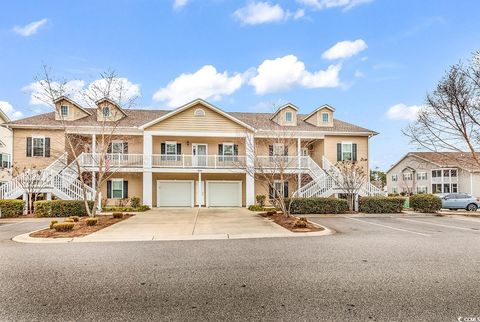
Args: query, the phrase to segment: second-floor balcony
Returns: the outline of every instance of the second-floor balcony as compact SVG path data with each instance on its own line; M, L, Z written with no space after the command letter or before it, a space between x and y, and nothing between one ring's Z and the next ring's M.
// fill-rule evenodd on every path
M179 155L169 154L152 154L154 155L113 153L105 154L82 153L79 157L80 165L86 168L93 168L102 167L103 169L130 168L138 168L151 167L152 169L159 168L179 168L183 169L187 168L196 169L246 169L247 165L247 156L243 155L189 155L183 154ZM310 158L305 156L256 156L251 158L251 162L258 168L269 169L296 169L308 167Z

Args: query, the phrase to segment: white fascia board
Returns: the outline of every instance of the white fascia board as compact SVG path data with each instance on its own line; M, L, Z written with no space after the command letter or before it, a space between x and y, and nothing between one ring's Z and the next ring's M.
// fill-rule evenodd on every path
M153 136L182 136L205 137L233 137L231 138L240 137L246 137L248 133L239 132L241 133L235 132L220 132L208 131L204 132L192 131L144 131L143 133L152 135Z

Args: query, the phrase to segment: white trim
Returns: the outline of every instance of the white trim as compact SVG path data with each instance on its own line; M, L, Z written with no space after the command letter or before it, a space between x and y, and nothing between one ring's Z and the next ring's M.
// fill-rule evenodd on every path
M201 108L197 108L196 110L195 108L194 115L196 117L205 117L206 115L205 111L203 111L205 110Z
M333 112L335 112L335 108L327 104L325 104L317 108L309 114L303 119L305 121L311 117L319 111L325 108L329 109L330 110Z
M53 102L56 104L61 101L64 100L70 103L78 108L84 112L89 115L92 115L92 113L84 108L82 107L77 103L71 99L67 97L63 96L62 96L58 98Z
M222 156L234 156L235 154L235 143L231 142L223 142L221 143L222 145ZM232 148L232 154L230 154L226 155L225 152L225 146L227 146L225 145L233 147Z
M177 155L178 153L177 145L177 141L166 141L164 142L165 144L165 155ZM167 145L175 145L175 153L173 154L169 154L167 150Z
M126 112L124 111L123 110L117 103L110 99L106 97L103 97L95 102L95 103L97 106L98 107L102 107L99 105L105 101L106 101L113 105L125 116L127 116ZM108 116L112 116L112 114L110 110L110 115ZM102 110L102 116L103 114L103 108Z
M285 120L283 120L287 123L292 123L293 121L293 113L290 111L286 111L285 114ZM290 115L290 120L287 119L287 115Z
M67 105L60 105L60 113L59 113L62 118L67 117L69 116L70 112L69 106ZM63 115L62 110L62 108L66 108L66 115Z
M45 147L46 143L45 141L46 137L44 136L40 136L36 135L38 136L32 136L31 157L45 157ZM43 143L42 146L43 150L42 155L34 155L34 151L35 147L34 140L36 139L42 139Z
M284 109L290 107L296 111L300 110L294 104L290 103L286 103L278 108L275 112L270 118L272 120L278 113ZM292 116L292 121L293 119L293 114Z
M230 137L234 138L241 137L246 137L247 134L243 132L213 132L211 131L207 132L191 131L193 132L187 131L144 131L144 133L147 133L156 136L182 136L182 137L186 136L211 137Z
M179 113L197 104L200 104L214 111L236 123L244 127L253 131L254 128L220 109L217 107L209 103L202 99L196 99L156 119L139 126L140 129L144 129L148 127L158 123Z
M124 199L124 187L123 182L126 181L122 178L114 178L110 179L112 183L111 190L111 198L108 199ZM118 182L120 181L121 183L121 192L122 190L121 196L120 198L116 197L114 197L114 190L113 186L114 182Z
M207 180L205 181L206 185L206 199L205 197L206 202L206 206L207 208L210 207L209 193L210 191L209 187L209 183L216 183L220 182L227 183L238 183L239 187L239 203L238 207L242 207L242 191L243 193L242 181L240 180Z
M191 187L191 206L189 207L193 208L195 203L195 193L194 188L195 184L195 180L156 180L156 198L157 204L156 206L160 208L158 194L158 184L161 182L189 182Z

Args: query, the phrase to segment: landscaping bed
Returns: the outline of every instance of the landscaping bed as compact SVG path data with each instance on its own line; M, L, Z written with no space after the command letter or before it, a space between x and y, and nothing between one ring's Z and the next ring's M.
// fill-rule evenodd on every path
M79 218L78 222L73 222L73 228L69 231L58 231L52 228L41 230L30 234L30 237L43 238L67 238L80 237L85 236L97 231L134 216L133 214L123 214L122 218L115 218L111 216L102 215L94 217L99 220L93 225L87 225L87 222L90 217ZM65 223L65 221L59 221L59 223Z
M315 232L325 230L321 227L313 224L307 221L305 217L300 217L292 216L286 217L284 214L275 212L267 212L259 214L263 217L270 219L279 225L293 232Z

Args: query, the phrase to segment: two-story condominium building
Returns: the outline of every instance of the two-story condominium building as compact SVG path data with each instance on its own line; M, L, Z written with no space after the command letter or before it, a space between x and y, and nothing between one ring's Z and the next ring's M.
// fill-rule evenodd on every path
M455 192L469 193L475 196L480 196L480 167L470 152L411 152L404 156L387 171L387 185L388 193L394 194L399 193L457 193Z
M10 128L5 125L11 121L7 115L0 109L0 186L7 182L11 179L11 168L12 162L11 158L12 154L12 132Z
M254 171L260 166L269 169L270 163L273 177L277 170L273 164L280 159L288 161L288 175L274 181L275 189L289 196L329 196L338 193L324 168L334 169L334 163L343 160L362 160L364 168L368 169L369 138L377 134L373 131L334 118L335 108L325 104L308 114L300 114L297 107L292 104L286 104L273 113L226 112L200 98L173 110L123 109L109 99L98 100L96 109L82 107L75 101L61 96L56 102L56 111L14 121L7 124L12 128L15 145L13 151L13 161L16 166L44 169L46 180L50 182L40 189L48 198L81 199L78 176L78 169L67 145L66 135L78 137L78 160L82 174L95 178L99 170L98 155L103 155L103 161L110 177L101 187L103 204L114 205L135 196L140 198L143 204L156 207L192 207L197 206L214 207L247 206L255 203L255 195L268 195L272 192L264 185ZM25 192L14 179L0 191L0 198L21 198ZM380 192L366 181L362 194L375 194ZM110 141L108 147L104 146L105 133L113 133L114 139Z

